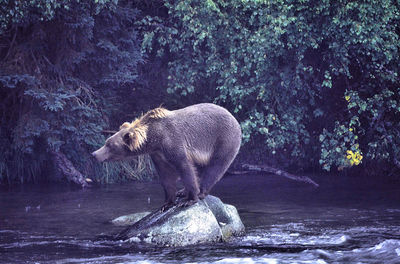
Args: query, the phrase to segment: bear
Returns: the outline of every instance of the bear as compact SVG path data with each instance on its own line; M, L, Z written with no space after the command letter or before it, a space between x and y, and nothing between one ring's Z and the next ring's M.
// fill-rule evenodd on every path
M241 144L241 129L238 122L229 111L222 107L211 103L202 103L171 111L161 107L149 111L131 123L125 122L120 126L120 130L106 140L105 145L91 154L100 162L125 160L138 155L149 154L154 164L165 193L165 203L162 208L164 210L176 204L177 197L187 197L178 203L182 206L188 206L195 203L200 199L204 199L213 187L223 176L237 155ZM177 193L177 182L180 178L185 188Z

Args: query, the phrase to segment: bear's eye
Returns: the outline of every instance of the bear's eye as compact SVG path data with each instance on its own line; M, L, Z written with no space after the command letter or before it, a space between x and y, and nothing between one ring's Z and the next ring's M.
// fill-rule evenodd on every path
M123 137L123 142L124 140L125 144L129 144L130 142L130 137L129 133L126 133Z

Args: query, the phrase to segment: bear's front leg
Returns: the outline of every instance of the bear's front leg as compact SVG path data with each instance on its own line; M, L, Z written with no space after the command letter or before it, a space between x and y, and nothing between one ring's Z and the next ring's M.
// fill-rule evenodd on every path
M161 212L163 212L176 205L176 186L169 181L169 179L166 180L162 178L162 185L164 189L165 197L165 202L163 206L161 208Z
M184 187L183 195L184 194L186 194L186 202L184 199L183 201L179 203L179 205L184 207L189 206L197 202L198 200L199 188L196 175L196 171L194 167L186 158L182 158L180 163L178 164L177 165L177 170L179 173L181 177Z
M164 158L158 154L152 154L151 157L157 171L159 175L160 180L164 190L165 196L165 204L162 206L161 211L165 211L172 207L176 204L176 182L179 176L177 172L174 168L170 163L166 162Z

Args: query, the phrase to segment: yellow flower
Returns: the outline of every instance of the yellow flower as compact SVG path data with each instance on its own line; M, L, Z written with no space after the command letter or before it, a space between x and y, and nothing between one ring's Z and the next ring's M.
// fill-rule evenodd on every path
M350 128L349 130L350 132L353 131L353 128Z
M350 96L345 96L345 100L348 101L350 100Z
M348 150L346 151L347 155L346 158L348 159L351 166L355 165L359 165L360 164L363 157L360 153L361 152L357 151L354 153L350 150Z

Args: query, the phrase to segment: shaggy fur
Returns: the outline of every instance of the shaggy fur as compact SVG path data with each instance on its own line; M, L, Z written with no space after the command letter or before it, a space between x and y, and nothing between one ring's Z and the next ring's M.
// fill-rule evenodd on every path
M147 136L148 122L151 122L152 119L158 119L166 117L170 112L169 110L159 107L161 108L156 108L147 112L147 113L136 119L132 123L125 122L120 126L120 130L124 129L128 129L131 131L129 135L131 144L128 146L131 151L138 150L146 142Z

